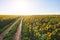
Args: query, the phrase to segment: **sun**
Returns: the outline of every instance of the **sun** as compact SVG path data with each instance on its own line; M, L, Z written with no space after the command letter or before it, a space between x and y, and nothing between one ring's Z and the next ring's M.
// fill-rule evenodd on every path
M12 15L10 14L15 15L28 15L32 14L33 9L32 11L33 7L33 3L31 3L31 2L26 0L26 1L21 0L19 1L13 1L6 4L6 6L5 10L4 10L0 12L1 14L5 14Z
M27 12L28 10L28 2L20 1L18 2L16 2L15 5L16 11L23 13L21 12Z

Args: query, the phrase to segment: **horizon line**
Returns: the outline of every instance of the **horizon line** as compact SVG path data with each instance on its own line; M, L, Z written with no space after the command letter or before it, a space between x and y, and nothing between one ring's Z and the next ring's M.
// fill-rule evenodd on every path
M0 13L0 15L60 15L60 13Z

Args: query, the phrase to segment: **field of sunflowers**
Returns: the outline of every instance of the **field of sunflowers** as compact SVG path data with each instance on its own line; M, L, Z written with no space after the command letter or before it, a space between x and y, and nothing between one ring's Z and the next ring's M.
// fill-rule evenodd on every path
M22 31L22 40L60 40L60 16L58 15L39 15L33 16L34 15L30 16L23 16L23 20Z

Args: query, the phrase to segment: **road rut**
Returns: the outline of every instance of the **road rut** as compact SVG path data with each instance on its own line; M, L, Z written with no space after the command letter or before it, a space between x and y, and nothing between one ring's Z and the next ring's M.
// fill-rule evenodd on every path
M3 39L6 35L12 28L20 19L19 19L15 22L7 29L0 34L0 40L4 40Z
M14 36L13 40L21 40L21 35L22 23L22 19L19 26L17 29L17 31Z

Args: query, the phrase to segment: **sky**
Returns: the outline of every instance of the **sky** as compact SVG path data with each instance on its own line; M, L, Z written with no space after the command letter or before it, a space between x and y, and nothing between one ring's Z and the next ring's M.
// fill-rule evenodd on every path
M59 14L60 12L60 0L0 0L0 14L7 14L20 15L27 15L34 14L32 15L37 14Z

